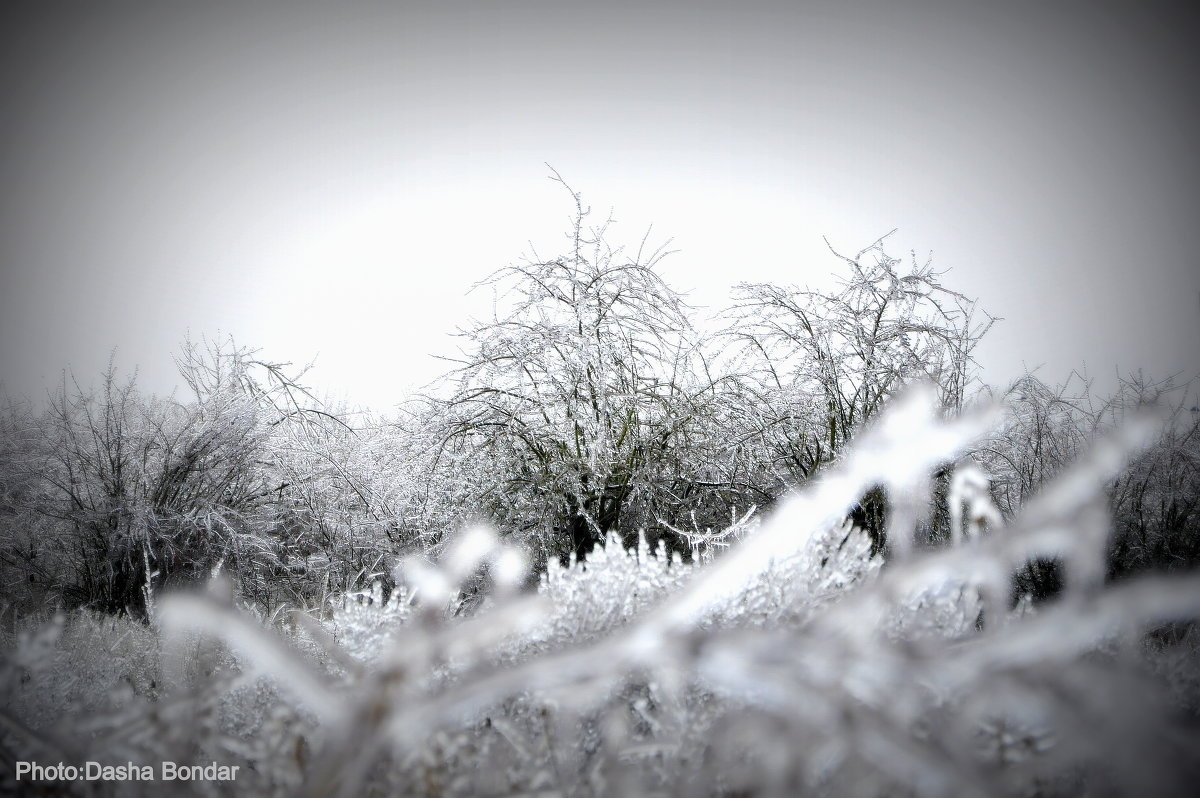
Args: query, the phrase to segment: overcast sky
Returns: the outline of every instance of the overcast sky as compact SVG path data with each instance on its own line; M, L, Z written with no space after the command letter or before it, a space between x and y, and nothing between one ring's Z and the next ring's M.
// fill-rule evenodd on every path
M276 360L318 361L310 379L320 391L384 409L445 368L429 354L454 352L449 333L485 303L463 295L472 283L535 246L544 256L557 252L571 207L566 193L547 179L549 161L600 212L615 211L614 238L635 244L653 223L653 239L675 239L662 273L700 305L719 306L739 280L825 285L836 266L821 239L853 252L895 227L892 252L917 251L951 270L944 280L1002 318L979 352L989 380L1003 383L1029 364L1050 382L1085 364L1097 376L1140 367L1155 375L1200 373L1200 270L1193 244L1200 159L1195 143L1194 22L1160 9L1087 3L606 3L401 3L314 13L283 3L9 3L3 10L0 151L0 376L9 392L38 394L68 366L90 381L116 346L119 367L139 367L143 387L165 394L175 385L171 356L185 335L228 333Z

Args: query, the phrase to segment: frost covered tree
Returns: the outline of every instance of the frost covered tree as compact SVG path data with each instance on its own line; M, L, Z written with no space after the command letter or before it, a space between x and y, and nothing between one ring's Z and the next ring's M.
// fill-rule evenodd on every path
M66 378L42 414L27 417L33 431L20 466L33 487L14 508L25 511L32 536L19 527L8 530L12 564L65 603L144 617L152 590L204 574L220 560L234 560L242 544L263 528L258 510L268 493L268 476L259 465L269 432L257 404L248 397L221 389L194 403L138 394L133 379L120 380L111 364L95 391Z
M654 521L660 508L671 501L675 450L683 447L705 391L704 365L684 301L654 269L667 251L647 249L646 240L631 254L605 240L612 219L591 227L581 197L555 173L552 178L569 190L574 206L566 254L548 260L534 256L497 272L483 282L497 291L493 317L461 331L466 341L453 395L445 402L446 418L438 465L486 457L496 477L479 498L487 512L504 526L535 533L544 556L583 555L608 532Z
M1001 511L1010 517L1049 480L1078 457L1098 429L1099 413L1091 405L1086 384L1074 373L1061 385L1051 386L1030 372L1013 382L1000 396L1009 410L1006 420L975 454L993 476L992 493Z
M285 564L296 541L281 522L281 509L297 496L302 483L321 476L308 462L304 473L297 472L297 441L317 438L316 428L341 423L310 397L288 365L264 361L252 350L227 341L187 343L176 362L191 396L155 397L139 393L133 378L122 380L111 364L94 390L66 377L43 411L11 404L5 417L5 483L20 486L20 491L5 491L0 519L0 568L9 584L22 585L33 600L145 617L154 594L163 588L208 577L215 567L232 576L245 598L267 610L287 585ZM321 464L330 466L327 448Z
M1097 397L1088 378L1073 372L1066 381L1054 387L1028 372L1000 394L1010 411L1005 422L973 454L992 477L991 493L1004 517L1010 517L1090 445L1093 438L1120 427L1129 415L1148 405L1162 407L1164 416L1159 437L1105 488L1114 523L1114 534L1108 564L1110 575L1121 576L1144 570L1193 566L1200 558L1197 536L1200 516L1200 417L1183 409L1191 403L1186 384L1180 386L1172 379L1157 381L1135 375L1123 378L1111 396ZM1018 575L1021 589L1041 598L1060 590L1059 568L1053 560L1033 561Z
M728 336L742 356L726 392L737 434L730 439L744 470L774 481L776 491L802 483L835 458L860 427L878 414L885 403L906 385L920 380L936 386L940 405L947 411L959 410L977 378L973 352L995 319L978 311L975 301L943 285L931 259L919 264L914 255L907 274L900 272L902 262L884 251L885 236L851 257L832 251L848 267L833 292L761 283L742 283L736 287ZM882 497L873 496L863 503L856 519L875 534L881 529Z
M1130 410L1148 402L1157 402L1170 408L1159 439L1131 465L1110 487L1109 493L1115 519L1114 544L1110 564L1112 575L1123 575L1147 569L1181 570L1195 567L1200 561L1200 412L1196 409L1194 393L1190 396L1170 380L1160 382L1146 381L1139 376L1123 381L1113 405L1113 423L1121 423Z

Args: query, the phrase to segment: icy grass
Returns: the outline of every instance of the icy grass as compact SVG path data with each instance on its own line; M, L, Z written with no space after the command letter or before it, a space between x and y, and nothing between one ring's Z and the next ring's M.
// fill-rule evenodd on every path
M931 471L957 459L997 421L994 409L940 420L928 392L906 395L807 491L786 501L759 527L750 524L727 551L686 563L641 544L627 551L612 537L582 564L551 565L534 596L516 591L519 555L479 529L471 532L437 565L411 559L400 567L401 586L386 598L380 589L342 597L322 620L299 616L273 627L205 596L164 598L153 628L83 613L20 632L4 658L3 747L12 759L242 763L238 794L593 795L925 795L1188 794L1198 775L1198 643L1194 627L1176 626L1168 643L1161 627L1200 615L1200 578L1194 575L1102 584L1107 528L1102 488L1154 434L1156 419L1141 417L1104 441L1003 526L975 467L960 464L950 497L955 545L934 551L913 548L914 528L929 508ZM882 568L863 533L843 523L853 501L877 484L890 496L891 562ZM1066 573L1066 593L1035 611L1010 594L1014 570L1034 557L1058 558ZM461 613L456 588L490 570L495 588L473 612ZM181 785L203 793L212 785Z

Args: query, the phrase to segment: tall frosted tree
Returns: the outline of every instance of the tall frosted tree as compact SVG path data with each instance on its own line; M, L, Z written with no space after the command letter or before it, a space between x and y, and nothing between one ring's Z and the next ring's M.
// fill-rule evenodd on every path
M752 459L742 469L771 476L780 489L803 482L836 457L860 427L878 414L888 400L906 385L920 380L935 385L940 405L947 410L959 410L977 376L972 354L994 319L984 314L980 321L975 301L944 286L930 259L921 264L914 258L906 274L901 260L886 254L883 237L852 257L833 252L846 266L834 291L746 282L735 287L732 324L726 334L742 359L732 369L736 374L731 401L739 433L729 439L746 442L737 455ZM860 506L856 520L876 534L882 529L882 496L872 496Z
M655 269L667 252L661 247L648 251L645 238L635 253L612 247L606 239L612 218L597 226L587 225L590 210L556 173L552 178L569 190L574 206L565 254L549 260L535 256L496 272L482 283L497 292L492 317L461 331L466 342L452 397L446 402L447 418L439 460L486 456L496 477L479 498L500 524L534 534L545 556L584 555L603 534L653 522L664 504L670 503L677 449L684 445L705 388L703 361L684 301Z

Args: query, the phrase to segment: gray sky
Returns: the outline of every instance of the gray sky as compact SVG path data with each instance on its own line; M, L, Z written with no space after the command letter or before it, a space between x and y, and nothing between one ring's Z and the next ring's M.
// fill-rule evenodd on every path
M1071 3L405 3L314 12L279 3L40 3L4 5L0 143L0 377L10 392L38 394L68 366L90 381L116 346L119 367L140 367L143 387L165 393L175 384L171 357L185 335L228 333L274 359L318 362L310 380L322 391L384 409L445 368L428 353L453 353L447 333L484 308L484 297L463 297L471 283L522 255L531 239L543 255L555 254L571 208L566 193L546 179L548 161L601 213L614 208L616 238L636 245L649 225L681 251L663 262L663 275L700 305L719 306L739 280L825 284L836 266L821 239L853 252L895 227L892 252L916 251L953 270L944 280L1002 318L979 352L988 379L1002 383L1029 364L1052 382L1084 363L1097 377L1141 367L1153 374L1200 373L1200 272L1192 246L1200 156L1195 145L1194 20L1144 6Z

